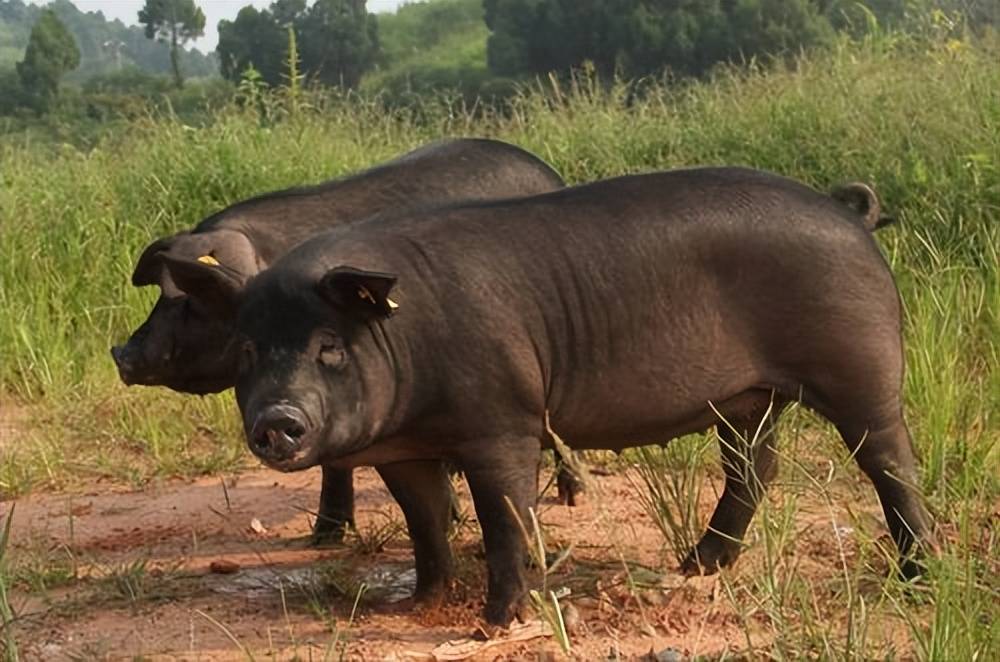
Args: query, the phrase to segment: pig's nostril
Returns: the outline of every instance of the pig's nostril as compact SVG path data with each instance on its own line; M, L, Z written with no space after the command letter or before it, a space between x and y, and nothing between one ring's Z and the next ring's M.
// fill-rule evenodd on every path
M254 442L255 450L266 454L272 449L276 447L279 441L278 437L279 433L275 430L271 429L265 429L257 432L254 437Z
M262 412L252 430L250 438L254 452L264 457L277 458L294 455L307 430L300 414L294 409L284 405L275 405L268 408Z
M282 422L267 426L265 433L267 441L271 446L281 442L291 441L295 441L305 433L304 427L300 424L296 422Z

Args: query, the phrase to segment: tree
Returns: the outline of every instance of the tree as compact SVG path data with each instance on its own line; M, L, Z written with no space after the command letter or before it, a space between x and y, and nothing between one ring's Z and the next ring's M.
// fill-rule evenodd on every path
M233 21L221 21L219 25L220 40L217 49L223 76L231 80L239 80L243 72L252 65L264 81L273 86L283 83L288 72L286 67L291 28L300 50L302 72L310 80L350 88L356 87L363 73L373 66L378 54L377 22L374 15L367 13L365 0L318 0L309 8L304 0L276 0L268 9L258 10L250 6L244 7Z
M249 5L240 10L235 21L219 21L219 43L217 47L222 75L229 80L239 81L243 73L251 66L260 74L263 81L272 86L281 85L285 75L286 55L289 43L288 28L296 29L305 18L306 0L278 0L267 9L259 10Z
M41 112L47 109L58 94L59 81L64 74L76 68L80 61L80 52L72 36L52 10L44 10L31 30L24 60L16 64L17 71L21 84L37 111Z
M376 16L367 12L365 0L316 0L296 28L299 38L303 71L312 79L330 85L355 88L360 81L362 74L374 65L379 49Z
M717 62L764 54L777 54L820 43L833 33L824 11L824 0L483 0L484 16L491 33L487 44L488 64L494 73L506 76L564 71L589 60L603 76L619 73L632 77L658 73L666 69L687 75L701 75Z
M216 50L219 56L221 73L224 78L233 81L239 81L246 70L252 66L265 82L272 86L280 83L283 69L283 53L287 44L287 36L273 16L268 10L259 10L249 5L242 8L234 21L220 21L218 26L219 42Z
M734 47L740 53L748 55L765 54L779 54L826 42L833 36L833 28L829 20L820 10L815 0L739 0L730 17Z
M177 86L182 87L183 81L179 64L179 47L189 40L204 35L205 15L193 0L146 0L145 5L138 13L139 22L145 26L146 38L169 42L172 69Z
M535 12L538 0L502 0L484 0L484 19L491 32L487 42L487 61L489 69L495 74L502 76L514 76L532 71L529 61L528 53L532 27L535 22Z

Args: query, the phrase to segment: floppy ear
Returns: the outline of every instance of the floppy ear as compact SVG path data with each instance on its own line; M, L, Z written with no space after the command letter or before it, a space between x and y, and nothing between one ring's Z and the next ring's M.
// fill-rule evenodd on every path
M397 280L395 275L386 273L362 270L346 266L340 266L330 270L321 278L317 286L320 296L338 308L348 311L384 317L392 315L398 307L388 296Z
M244 280L239 273L223 265L209 256L203 256L196 259L175 256L164 252L160 257L163 266L178 289L185 294L204 303L213 310L223 314L235 314L239 296L244 287Z
M237 231L224 229L214 229L207 232L182 232L154 242L143 252L133 276L133 283L137 285L156 284L169 288L173 286L164 270L163 260L166 255L181 260L198 261L210 266L223 266L242 283L260 270L258 256L253 245L245 235Z
M173 236L159 239L150 244L142 253L137 263L132 276L132 284L136 287L160 284L163 268L160 256L171 248L177 237Z

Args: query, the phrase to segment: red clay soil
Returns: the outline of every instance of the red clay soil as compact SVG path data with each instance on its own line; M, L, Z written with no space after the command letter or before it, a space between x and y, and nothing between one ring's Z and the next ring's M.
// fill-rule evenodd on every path
M373 470L356 472L358 531L341 547L317 550L306 545L319 490L319 471L286 475L262 469L236 476L208 478L190 482L171 482L136 493L101 488L85 495L32 495L16 503L10 557L15 585L10 601L17 614L15 630L23 660L87 659L212 660L263 659L433 660L472 651L474 659L550 659L562 656L551 635L520 641L475 641L484 590L484 570L479 531L464 483L457 484L469 520L458 527L454 542L460 572L449 604L439 609L412 609L405 597L413 584L412 558L399 511ZM774 637L761 614L742 620L718 578L681 578L657 528L636 498L636 489L624 469L596 477L584 504L572 509L542 498L540 515L550 552L572 545L571 557L549 580L550 587L571 589L561 600L570 621L573 659L641 659L653 650L666 659L755 655L748 647L747 630L755 647ZM855 520L817 499L799 498L794 541L786 554L819 589L836 584L843 557L849 563L854 555L851 534L859 508L866 513L866 531L879 534L877 506L871 491L848 480ZM726 576L733 581L762 571L762 544L755 544ZM715 500L711 486L702 493L701 513L710 512ZM368 585L352 621L350 617L361 582ZM846 546L842 556L834 542L836 527Z

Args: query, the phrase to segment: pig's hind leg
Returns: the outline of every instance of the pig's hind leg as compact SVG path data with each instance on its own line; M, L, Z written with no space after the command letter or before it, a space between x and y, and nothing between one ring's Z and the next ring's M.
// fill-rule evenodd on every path
M900 570L905 577L911 578L923 572L920 556L923 552L935 549L931 518L924 506L917 462L910 435L903 416L902 399L903 355L897 323L889 324L877 317L859 321L849 343L844 343L834 349L840 360L805 387L807 403L836 426L848 449L876 489L888 527L901 555Z
M881 503L888 527L901 556L900 571L905 578L913 578L925 572L920 557L925 552L936 548L932 531L932 520L924 506L920 486L917 462L909 433L902 416L901 406L897 404L889 407L887 414L874 413L867 415L856 413L833 421L858 464L873 483Z
M775 398L770 391L759 390L740 396L732 403L722 403L718 409L723 419L716 426L725 473L725 487L708 525L708 529L681 565L681 571L688 575L712 574L734 562L741 552L744 536L760 501L764 496L767 486L777 473L775 422L787 402Z

